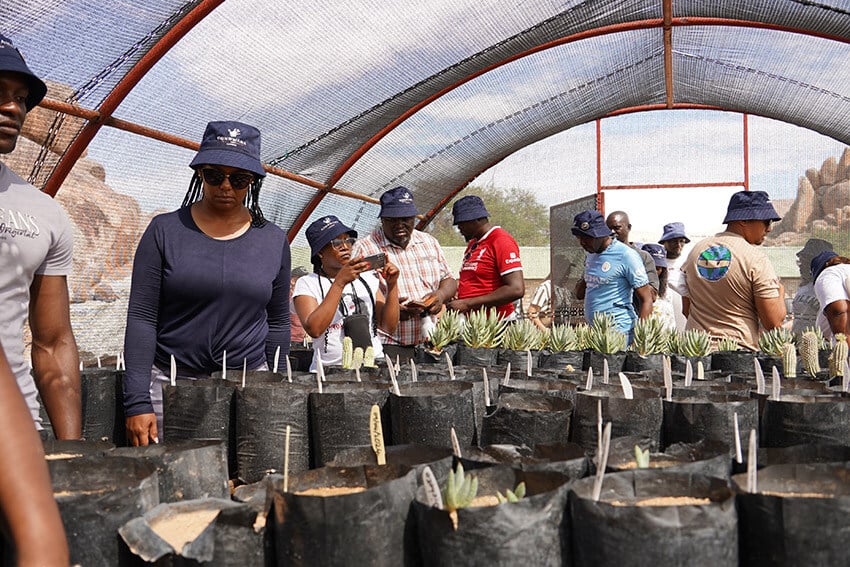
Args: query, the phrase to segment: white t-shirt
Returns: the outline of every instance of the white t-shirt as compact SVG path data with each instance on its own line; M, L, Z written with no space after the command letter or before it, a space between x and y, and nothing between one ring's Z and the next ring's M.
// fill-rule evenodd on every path
M345 286L342 297L342 301L348 314L365 313L369 316L370 328L374 317L374 304L372 300L377 296L379 281L374 272L366 272L361 275L362 280L357 280ZM338 307L326 333L321 334L313 340L314 357L309 371L316 371L317 363L317 356L321 356L323 366L340 365L342 361L343 315ZM293 298L303 295L311 296L320 304L331 287L333 280L314 273L299 278L296 282L293 294ZM372 345L376 359L384 357L381 342L376 334L372 334ZM355 309L355 296L361 307L359 311ZM364 284L364 280L371 290L371 298Z
M841 300L850 300L850 289L847 288L850 284L850 264L839 264L824 269L818 277L814 285L814 290L820 305L820 309L817 316L817 323L825 337L829 338L833 336L828 320L824 314L825 308L833 302Z
M42 429L36 386L24 357L23 327L28 315L30 288L34 275L67 276L72 271L73 232L69 219L60 205L48 195L40 191L11 171L7 166L0 164L0 342L38 429Z

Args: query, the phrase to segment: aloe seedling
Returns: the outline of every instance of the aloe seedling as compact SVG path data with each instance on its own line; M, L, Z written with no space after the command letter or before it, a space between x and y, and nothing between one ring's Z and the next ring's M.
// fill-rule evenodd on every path
M502 341L502 347L506 349L519 351L532 350L539 350L545 342L546 338L545 334L531 321L526 318L507 327L504 333Z
M464 327L461 335L466 346L472 348L496 348L500 346L507 326L507 322L500 318L495 308L487 310L481 309L468 313Z
M639 319L635 324L633 331L633 340L631 348L642 356L663 353L667 347L670 333L665 327L663 321L657 316L653 315L646 319Z
M599 312L595 314L587 338L589 348L597 352L604 354L611 354L623 351L626 347L628 339L625 333L624 333L617 328L613 315Z
M456 471L449 470L447 483L443 493L444 508L450 512L462 508L468 507L476 497L478 488L478 479L471 475L465 475L462 464L458 462Z
M707 332L697 329L691 329L678 334L676 341L676 354L695 358L708 356L711 351L711 337Z
M643 450L636 444L634 450L635 456L635 460L638 468L649 468L650 460L650 453L649 449Z
M459 311L446 310L441 316L438 322L431 330L428 337L432 352L441 352L446 346L455 341L461 336L464 324Z
M520 482L512 492L510 489L506 490L504 497L501 493L497 491L496 496L500 504L503 503L515 503L522 499L526 493L526 487L524 482Z
M546 338L546 347L553 352L561 352L581 350L579 337L576 329L568 325L558 324L553 324Z
M733 351L737 351L739 347L739 342L735 339L731 337L725 336L717 341L716 349L718 352Z
M779 327L762 333L758 340L758 347L761 352L770 356L781 357L783 350L783 345L787 343L794 343L794 334L789 330Z

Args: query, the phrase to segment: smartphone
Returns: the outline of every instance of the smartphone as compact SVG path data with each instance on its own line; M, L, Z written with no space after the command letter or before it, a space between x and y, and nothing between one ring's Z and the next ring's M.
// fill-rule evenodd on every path
M368 262L370 267L368 268L371 270L378 269L382 269L386 264L386 253L379 253L377 254L365 257L362 261Z

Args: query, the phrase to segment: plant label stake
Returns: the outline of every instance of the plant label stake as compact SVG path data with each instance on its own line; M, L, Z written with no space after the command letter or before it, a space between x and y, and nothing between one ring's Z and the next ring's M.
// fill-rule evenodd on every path
M285 363L286 361L287 378L288 382L292 383L292 370L290 361L288 356L286 356Z
M395 369L394 368L391 359L388 363L388 369L392 385L392 389L394 394L398 396L402 396L401 395L399 387L396 377Z
M176 379L177 373L176 360L173 354L170 357L170 382L171 386L176 386Z
M734 432L734 437L736 456L736 462L740 464L743 460L742 455L742 449L740 437L739 420L737 411L733 414Z
M318 392L320 394L324 393L323 392L323 386L321 377L321 373L317 372L316 376Z
M665 362L663 360L662 365L662 371L667 401L672 401L673 384L671 372L669 372Z
M399 372L400 370L400 355L397 355L395 363L395 368L396 372Z
M116 355L116 364L115 368L116 372L121 370L120 365L121 367L121 354L119 351Z
M592 367L589 367L587 372L587 376L585 388L588 392L592 389L593 381L593 372Z
M386 465L386 454L381 420L380 409L377 404L373 404L370 411L370 437L373 451L374 451L378 465Z
M602 453L600 461L600 465L597 470L596 477L594 484L592 497L594 501L598 502L601 495L602 484L603 482L609 454L611 434L611 429L612 423L608 422L605 426L602 438Z
M435 476L429 466L425 466L422 472L422 483L424 488L426 503L430 506L443 510L442 496L440 488Z
M848 392L848 386L850 386L850 365L846 359L842 364L843 366L842 389L844 392Z
M506 370L503 382L503 385L507 386L509 384L510 378L511 368L511 364L509 361L506 366Z
M362 382L361 377L360 371L360 367L358 366L356 367L355 368L355 373L356 381L358 382Z
M765 394L765 381L763 372L760 363L758 359L754 357L754 369L757 387L757 393L761 394Z
M458 439L456 433L455 428L452 426L450 430L450 435L451 443L454 455L458 458L462 458L462 454Z
M697 380L701 380L699 381L705 380L704 366L701 360L697 360Z
M413 382L417 382L418 380L418 375L416 365L413 359L411 358L410 357L409 361L411 372L411 378Z
M631 384L627 377L624 373L621 372L618 374L625 398L630 400L634 398L633 393L633 389Z
M242 388L244 388L246 383L247 363L247 359L243 358L242 380Z
M482 367L482 374L484 393L485 407L489 407L490 405L489 380L486 368Z
M273 363L273 370L272 368L273 373L277 373L278 371L279 364L280 350L280 346L279 344L276 348Z
M84 367L84 364L82 360L80 360L79 367L79 371L83 371ZM30 367L31 365L31 360L30 362Z
M285 434L284 464L283 477L283 491L286 492L288 491L288 476L289 464L290 444L291 426L287 424Z
M597 447L596 462L597 466L599 466L602 453L603 425L602 405L602 401L598 399L597 404Z
M685 369L685 379L684 383L685 387L689 387L692 385L693 375L693 368L690 359L687 359Z
M779 372L776 366L772 366L772 388L771 399L776 400L780 400L781 385Z
M100 355L96 356L97 366L99 369L102 368L102 364Z
M223 351L222 364L222 380L226 380L227 366L226 361L227 359L226 354L226 350Z
M455 380L455 376L452 359L451 358L448 352L444 353L446 359L448 371L449 372L450 380L454 381Z
M669 380L672 390L672 372L671 361L669 356L665 354L662 358L662 372L664 377L665 385Z
M751 493L757 492L757 451L756 430L751 428L749 439L748 454L747 481L747 491Z
M320 353L316 351L317 369L317 376L322 382L325 381L325 375L324 368Z
M603 383L605 384L609 384L609 367L607 358L603 358L603 369L602 373Z
M532 377L532 356L531 352L528 348L526 351L527 356L526 359L526 374L528 377Z

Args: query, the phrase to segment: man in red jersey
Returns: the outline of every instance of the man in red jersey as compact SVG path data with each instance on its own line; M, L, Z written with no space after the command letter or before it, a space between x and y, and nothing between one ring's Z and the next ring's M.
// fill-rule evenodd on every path
M512 236L500 227L491 225L489 221L489 214L479 196L468 195L455 202L452 211L454 224L467 241L466 248L458 282L457 299L448 303L447 307L464 313L482 308L495 307L502 318L512 320L516 319L513 302L523 297L525 289L522 267L518 245Z

